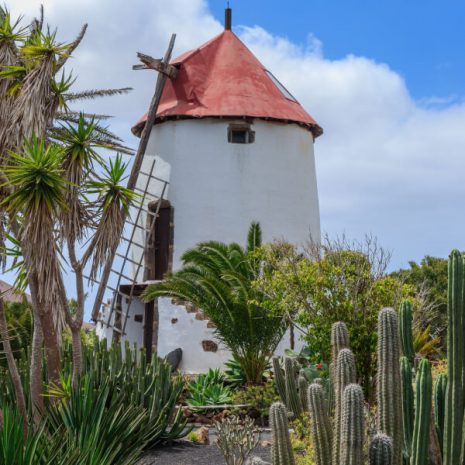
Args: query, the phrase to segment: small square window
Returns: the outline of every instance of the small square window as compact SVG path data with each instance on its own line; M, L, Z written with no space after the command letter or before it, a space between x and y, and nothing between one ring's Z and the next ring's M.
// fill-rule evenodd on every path
M231 124L228 128L228 143L244 144L253 143L255 140L255 131L251 130L250 125L241 125Z
M135 315L134 316L134 321L142 323L143 321L143 315L141 314L137 314Z

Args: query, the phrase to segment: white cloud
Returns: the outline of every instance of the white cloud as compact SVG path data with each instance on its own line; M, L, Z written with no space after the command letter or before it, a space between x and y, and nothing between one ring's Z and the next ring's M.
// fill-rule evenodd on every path
M369 58L350 55L337 60L324 58L324 44L309 32L307 44L295 44L286 38L273 36L262 27L236 27L241 38L299 100L324 128L325 134L315 142L323 229L332 234L345 232L354 238L370 231L379 236L382 243L394 250L396 264L420 258L427 253L444 255L454 246L464 249L464 212L465 184L462 179L465 167L465 105L461 96L426 96L419 102L414 101L402 76L385 65ZM89 31L86 39L73 61L73 68L79 75L79 87L114 87L130 85L136 90L129 95L93 103L92 110L116 115L112 128L133 144L137 143L130 133L130 127L145 110L153 90L154 76L148 71L132 72L137 50L158 56L164 52L171 32L178 32L176 53L199 45L219 32L223 26L212 17L205 0L176 0L164 1L82 0L75 2L64 0L14 0L13 12L33 13L44 2L48 22L59 27L59 36L64 40L70 40L83 22L89 21Z

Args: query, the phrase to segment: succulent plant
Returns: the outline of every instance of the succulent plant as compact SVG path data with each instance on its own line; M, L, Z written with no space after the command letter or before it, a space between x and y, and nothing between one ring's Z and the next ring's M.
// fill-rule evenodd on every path
M272 405L270 409L270 424L272 432L272 465L295 465L295 461L289 433L288 418L288 414L286 406L282 402L277 402Z
M413 366L415 354L413 343L413 333L412 329L413 317L412 306L411 302L407 301L403 301L400 306L399 315L400 337L402 353L409 361Z
M382 433L377 433L373 438L370 444L369 451L369 465L393 465L393 452L392 439L388 436Z
M362 387L357 384L350 384L345 387L343 394L342 409L342 422L340 450L340 465L363 465L364 426L364 399Z
M412 375L412 366L408 358L403 355L400 360L400 367L402 387L402 406L403 428L404 435L403 450L404 458L409 459L411 455L411 450L414 422L414 397Z
M289 357L285 357L284 362L285 381L286 393L286 405L289 411L290 411L294 418L300 417L302 413L302 407L297 385L296 372L296 368L295 361Z
M442 454L443 452L444 429L445 421L445 405L447 382L447 374L439 374L436 380L434 387L434 405L435 425L438 438Z
M313 442L315 449L315 457L316 465L331 465L331 454L332 456L331 446L332 438L331 427L328 415L324 390L321 384L315 382L308 387L308 403L311 420Z

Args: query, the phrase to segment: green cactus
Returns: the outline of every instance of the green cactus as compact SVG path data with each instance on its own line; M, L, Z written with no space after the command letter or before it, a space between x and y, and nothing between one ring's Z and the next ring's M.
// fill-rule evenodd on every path
M284 373L281 367L280 362L280 357L273 357L272 361L276 388L280 397L282 402L286 403L286 386L285 382Z
M342 426L340 451L340 465L363 465L364 426L364 399L362 387L357 384L349 384L344 390L343 394L342 417Z
M396 312L391 308L385 308L379 313L378 322L378 367L377 390L378 411L377 412L377 425L378 431L385 433L393 439L393 456L394 460L393 465L402 465L403 433L402 406L402 390L399 359L400 358L398 318Z
M346 348L350 348L350 340L348 330L346 324L343 322L337 322L332 325L331 334L331 355L332 361L335 367L340 350Z
M435 425L438 438L441 450L441 453L443 453L444 424L445 420L445 404L447 381L447 374L439 374L436 380L434 387L434 407Z
M308 382L304 375L301 373L298 378L298 389L300 400L300 404L304 412L308 412L308 401L307 394L308 386Z
M296 376L296 368L294 360L292 358L286 357L284 360L285 382L286 392L286 405L288 409L292 414L294 418L299 418L302 413L302 409L301 402L298 391Z
M290 439L288 421L287 415L288 415L286 406L280 402L276 402L270 408L270 424L272 432L272 465L295 465L295 461L292 447Z
M415 353L413 345L413 334L412 327L413 317L412 306L411 302L407 301L403 301L401 304L399 314L400 336L402 354L407 358L412 365L414 364Z
M342 404L344 389L348 385L356 382L356 369L354 355L350 349L342 349L338 354L336 370L335 371L335 417L335 433L333 445L333 463L340 464L341 454L342 416Z
M382 433L378 433L373 439L370 444L369 451L369 465L393 465L393 450L392 439L388 436Z
M463 325L464 299L464 264L463 257L460 251L454 249L449 256L448 275L448 332L447 336L448 358L448 381L446 391L444 438L443 448L444 454L443 465L458 465L460 461L463 431L462 425L464 404L463 381L464 359L464 329Z
M422 359L419 365L416 381L416 405L414 431L413 435L411 465L426 465L428 462L428 453L430 426L432 403L432 381L431 368L429 363L426 359Z
M315 455L316 465L331 465L331 427L326 406L325 394L321 384L315 382L308 387L308 404L311 417L312 435L313 442L315 449Z
M404 462L409 463L409 459L411 455L411 450L414 422L414 398L412 378L412 366L407 357L403 356L400 360L400 367L402 387L402 410L403 420L404 442L404 447L403 452L404 458Z

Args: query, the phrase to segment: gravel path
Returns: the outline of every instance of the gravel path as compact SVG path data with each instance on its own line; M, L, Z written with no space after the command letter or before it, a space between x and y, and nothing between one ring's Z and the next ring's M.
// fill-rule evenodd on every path
M183 441L181 441L169 446L161 447L152 451L147 452L138 465L224 465L225 463L222 454L216 445L198 445ZM251 455L259 456L266 461L271 461L270 457L271 451L271 447L257 447Z

